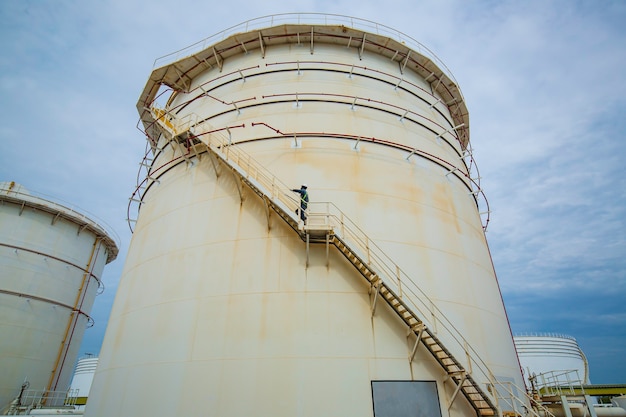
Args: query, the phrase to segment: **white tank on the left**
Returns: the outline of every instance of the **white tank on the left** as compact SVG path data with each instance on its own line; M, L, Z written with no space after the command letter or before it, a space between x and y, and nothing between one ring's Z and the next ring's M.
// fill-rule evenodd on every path
M70 208L29 192L22 186L13 182L0 182L0 370L0 413L36 400L42 405L52 406L64 401L63 391L68 389L85 329L92 323L90 312L96 296L101 288L101 276L105 265L116 258L118 251L117 239L112 231L98 222ZM58 396L51 392L62 392Z

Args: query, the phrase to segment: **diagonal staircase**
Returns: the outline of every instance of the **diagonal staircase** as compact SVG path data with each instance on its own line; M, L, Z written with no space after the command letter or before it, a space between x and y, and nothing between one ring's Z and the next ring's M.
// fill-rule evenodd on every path
M224 135L211 131L203 124L181 129L176 127L170 115L169 125L161 122L165 117L164 113L154 112L155 120L165 137L183 152L180 144L186 144L187 154L199 154L198 146L205 146L210 158L216 158L232 171L240 183L244 184L265 202L269 216L270 210L283 219L307 244L307 265L309 243L324 243L328 246L334 245L368 282L372 294L372 314L374 314L378 299L382 298L406 324L416 338L409 360L413 360L420 344L425 347L455 384L455 389L449 401L450 407L459 392L465 397L476 411L478 416L503 416L502 407L506 408L505 414L521 415L527 401L519 398L503 406L498 404L499 397L495 388L498 384L489 369L454 327L410 278L368 238L366 234L332 203L309 203L306 225L295 212L299 206L299 199L294 198L290 189L255 161L238 146L233 146ZM482 380L491 381L487 386L487 391L473 376L481 374ZM466 366L459 361L460 356L466 360Z

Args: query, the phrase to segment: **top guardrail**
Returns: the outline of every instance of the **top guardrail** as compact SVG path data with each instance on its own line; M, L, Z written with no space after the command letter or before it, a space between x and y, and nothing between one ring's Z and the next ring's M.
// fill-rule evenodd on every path
M158 68L172 63L201 51L212 45L229 37L234 34L267 28L283 24L340 25L391 38L404 44L408 47L433 61L444 73L448 77L453 80L460 92L459 84L447 66L427 47L408 35L387 26L368 20L343 15L314 13L285 13L269 15L249 20L231 27L186 47L156 59L153 68Z
M553 338L568 339L576 341L576 338L570 335L558 333L544 332L522 332L518 333L514 333L513 336L516 337L534 337Z
M98 229L110 239L116 246L118 250L121 248L121 239L114 229L103 220L99 218L95 215L72 204L45 194L25 189L21 187L16 189L8 188L0 184L0 195L3 195L21 200L21 201L44 205L49 208L66 214L83 221ZM63 204L59 203L60 200Z

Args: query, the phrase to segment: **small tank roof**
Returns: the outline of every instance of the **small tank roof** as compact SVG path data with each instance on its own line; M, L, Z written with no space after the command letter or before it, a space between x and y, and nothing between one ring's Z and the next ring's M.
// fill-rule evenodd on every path
M49 213L54 216L58 216L76 224L80 230L88 230L102 240L107 249L107 263L111 262L117 257L119 250L119 238L110 228L99 223L77 211L47 199L32 194L24 187L20 184L12 182L0 182L0 203L11 203Z

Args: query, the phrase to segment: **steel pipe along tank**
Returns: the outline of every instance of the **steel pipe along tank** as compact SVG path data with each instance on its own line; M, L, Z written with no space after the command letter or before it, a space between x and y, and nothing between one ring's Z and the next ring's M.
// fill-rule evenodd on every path
M23 384L27 384L32 391L64 391L68 389L84 332L91 321L89 314L101 284L103 267L117 257L118 249L114 233L101 224L79 212L45 198L32 194L16 182L2 182L0 186L0 263L2 267L0 277L0 388L0 410L5 410L20 393Z
M136 105L151 149L143 164L148 170L133 199L139 203L139 214L104 341L87 408L86 416L177 415L255 416L403 415L417 406L445 416L493 414L516 407L504 401L523 394L523 380L483 228L476 185L471 181L468 113L463 96L451 73L425 48L407 36L375 23L346 17L302 14L273 16L247 22L157 62ZM308 242L310 225L299 224L287 201L301 196L289 190L308 184L310 219L330 206L339 209L329 241ZM362 237L342 246L336 236L346 237L347 218ZM385 273L374 265L373 246L387 258ZM257 187L261 171L267 187Z

